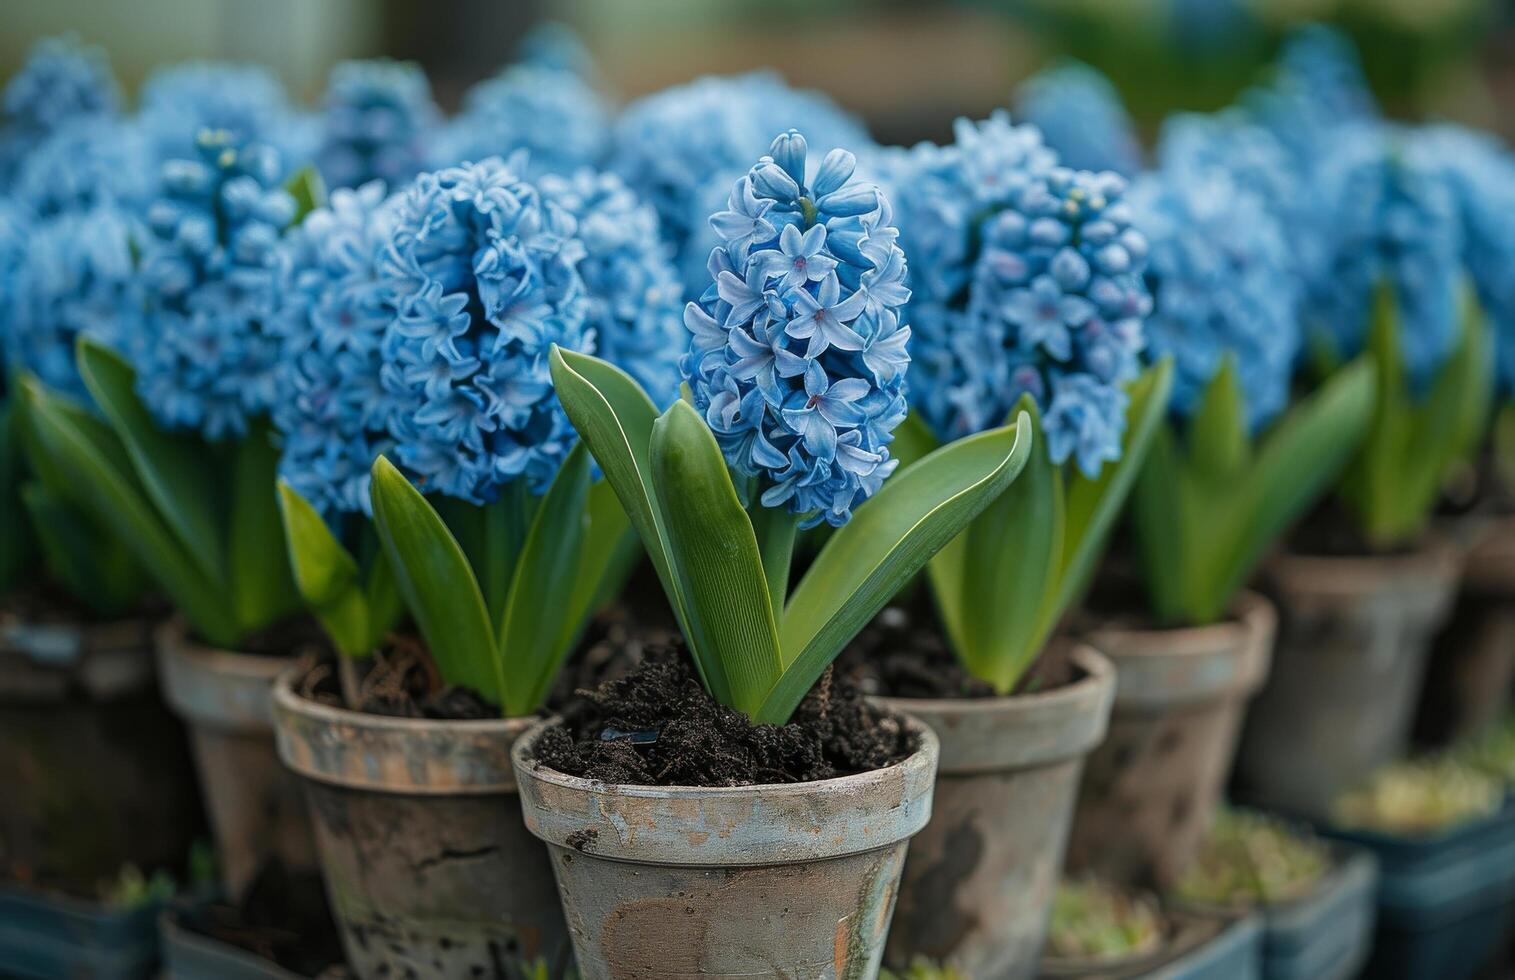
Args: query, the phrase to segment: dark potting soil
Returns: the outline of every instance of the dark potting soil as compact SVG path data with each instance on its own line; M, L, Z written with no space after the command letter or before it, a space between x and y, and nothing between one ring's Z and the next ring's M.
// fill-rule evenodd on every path
M318 656L331 650L330 643L317 620L308 614L302 613L286 618L248 635L237 645L237 652L262 656L298 658L304 656Z
M903 698L985 698L999 695L993 686L969 673L950 649L930 607L920 607L890 606L883 610L841 654L835 670L867 695ZM1038 657L1011 693L1020 695L1070 683L1075 675L1064 644L1054 644Z
M562 707L563 724L547 730L534 747L539 764L572 776L635 785L718 787L802 782L853 774L892 765L914 752L916 740L897 717L869 704L855 686L828 670L796 711L790 722L782 726L753 724L744 715L715 701L699 682L683 648L672 646L649 652L646 660L623 676L583 692Z
M240 903L218 902L204 905L181 917L181 925L188 930L247 951L304 977L327 975L330 968L344 962L340 942L319 872L291 872L275 861L264 866L250 884Z
M334 658L315 659L294 687L302 696L330 706L385 716L447 720L499 719L501 711L471 688L444 684L433 660L418 638L397 634L391 636L384 647L370 657L350 663L357 690L351 702L344 697L340 674L341 664Z
M643 662L651 651L660 650L679 640L677 627L663 618L633 615L628 605L618 603L595 616L587 628L577 651L570 655L560 672L547 701L547 711L556 712L574 700L579 690L593 690L608 681L623 677Z

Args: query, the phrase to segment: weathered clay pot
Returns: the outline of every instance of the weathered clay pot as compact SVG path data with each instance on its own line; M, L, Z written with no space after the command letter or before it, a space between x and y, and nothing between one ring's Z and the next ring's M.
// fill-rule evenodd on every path
M1374 557L1330 557L1282 556L1271 565L1268 578L1281 615L1281 628L1268 681L1249 710L1237 763L1237 794L1251 803L1306 817L1326 818L1337 795L1378 767L1401 756L1406 749L1431 640L1449 611L1460 571L1459 553L1446 544L1435 542L1411 553Z
M279 753L286 765L301 777L329 895L350 966L363 978L418 976L453 978L518 975L507 971L544 959L556 972L567 960L567 935L546 852L522 824L510 748L537 719L450 721L388 717L328 707L296 694L288 673L280 678L274 691Z
M879 770L817 782L726 788L620 786L568 776L536 765L531 746L552 721L530 731L512 750L527 828L547 843L583 980L690 980L697 977L864 980L877 977L907 844L930 818L938 751L936 736L912 719L920 748L902 762Z
M1434 643L1417 734L1433 744L1444 744L1475 736L1497 722L1508 708L1515 675L1515 516L1481 521L1471 536L1463 568L1461 587L1450 621Z
M137 619L99 624L34 624L0 618L0 862L53 876L91 890L100 879L113 879L125 863L147 870L181 867L203 823L184 731L157 696L149 622Z
M1276 614L1267 599L1245 591L1236 599L1231 620L1202 627L1171 629L1100 628L1089 634L1088 642L1111 659L1117 672L1116 694L1107 737L1090 755L1083 775L1067 855L1069 871L1091 871L1120 885L1173 884L1192 860L1224 791L1247 702L1266 678L1276 631Z
M996 698L948 699L884 699L889 706L919 719L936 731L942 746L932 821L914 841L901 886L895 924L889 938L887 961L901 966L917 955L952 963L968 976L997 980L1035 975L1062 866L1070 819L1084 756L1104 738L1115 686L1114 672L1105 657L1083 646L1070 654L1081 676L1072 683L1042 693Z
M167 701L188 727L227 895L238 896L266 862L277 859L290 871L315 867L314 845L295 778L281 766L273 741L272 680L291 663L288 658L247 654L200 646L188 638L183 622L172 621L163 625L156 634L160 678Z

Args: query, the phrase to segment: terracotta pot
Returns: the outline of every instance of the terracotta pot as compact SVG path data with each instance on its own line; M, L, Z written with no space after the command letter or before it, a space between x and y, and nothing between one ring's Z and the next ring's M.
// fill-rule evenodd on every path
M280 763L273 740L272 680L291 664L288 658L247 654L201 646L190 639L182 621L169 621L156 634L159 670L165 698L189 729L226 893L237 898L267 862L275 859L294 872L315 868L314 846L296 780Z
M1101 628L1089 634L1088 642L1111 659L1117 674L1115 702L1106 739L1090 756L1085 768L1068 849L1067 867L1074 872L1091 871L1120 885L1172 885L1193 860L1229 777L1246 704L1266 678L1276 631L1276 615L1269 601L1246 591L1236 599L1231 620L1201 627L1170 629Z
M1432 638L1449 611L1461 568L1458 551L1437 540L1418 550L1400 555L1369 557L1313 557L1285 555L1271 564L1268 576L1282 621L1270 677L1249 712L1237 761L1236 790L1247 801L1295 815L1324 819L1340 793L1380 766L1405 754Z
M1498 721L1508 709L1515 676L1515 517L1477 520L1466 554L1460 592L1446 629L1437 637L1429 665L1417 734L1433 744L1446 744L1478 735Z
M696 977L870 980L878 974L907 843L929 820L938 752L936 736L911 718L920 747L899 764L870 772L809 783L713 788L618 785L572 777L540 767L533 760L532 745L553 720L530 731L512 750L527 828L547 843L583 980L691 980Z
M287 673L278 680L274 694L280 757L301 778L327 888L350 967L362 978L514 976L510 971L545 959L555 977L567 960L568 941L546 852L524 827L509 751L537 718L455 721L388 717L328 707L296 694Z
M1085 755L1104 738L1115 686L1114 672L1105 657L1085 646L1070 654L1081 676L1071 684L1041 693L995 698L939 699L884 699L889 706L919 719L936 731L942 746L932 821L915 839L904 873L887 961L901 967L916 955L952 963L969 976L1003 980L1035 976L1060 875L1075 795Z
M124 864L132 863L145 870L182 867L203 823L184 731L158 698L148 621L135 619L100 624L35 624L8 618L0 621L0 862L55 876L90 889L100 880L113 880Z

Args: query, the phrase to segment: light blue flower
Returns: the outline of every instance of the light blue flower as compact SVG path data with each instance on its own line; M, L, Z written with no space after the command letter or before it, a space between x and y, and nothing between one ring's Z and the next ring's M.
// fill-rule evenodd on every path
M772 141L769 152L731 189L726 210L709 219L723 241L709 256L707 290L684 310L691 340L682 366L696 404L715 434L729 465L742 476L757 477L762 504L805 516L801 526L842 525L897 466L887 447L905 412L904 388L910 328L901 323L899 306L910 297L903 281L907 270L888 200L875 185L856 177L853 153L834 148L807 181L807 142L793 129Z
M522 175L531 180L546 174L569 175L584 167L598 167L609 147L611 113L605 101L579 76L569 71L520 63L475 86L465 95L461 113L442 128L432 162L435 167L528 151Z
M327 187L357 187L376 179L398 187L422 170L428 142L441 118L424 72L416 63L378 59L342 62L333 68L323 101L322 140L317 159Z
M1262 198L1219 167L1205 171L1187 167L1155 171L1137 178L1130 195L1134 218L1151 242L1146 278L1154 296L1154 311L1146 322L1149 360L1172 355L1175 369L1171 408L1185 418L1198 409L1203 391L1229 356L1242 392L1246 422L1256 432L1285 407L1302 333L1299 326L1301 283L1293 268L1290 245L1281 224Z
M1128 177L1134 176L1142 168L1142 151L1133 123L1112 83L1100 71L1075 61L1067 61L1039 73L1023 83L1017 94L1016 112L1021 121L1037 126L1048 146L1056 150L1062 163L1075 169L1114 171Z
M741 216L742 209L725 205L734 182L747 170L752 160L765 152L774 134L793 128L806 132L817 145L866 148L872 144L863 126L820 93L792 89L773 73L758 72L739 76L709 76L638 99L627 106L615 126L611 165L642 198L656 208L665 239L672 245L688 298L699 296L709 281L704 265L712 247L725 244L708 222L710 214L727 210Z
M585 249L577 268L585 284L588 329L592 330L595 354L627 371L662 406L676 398L680 381L678 361L687 341L682 325L682 293L668 246L660 239L656 214L614 175L582 169L571 177L546 176L539 182L545 200L562 208L576 220L576 236Z
M3 124L0 128L0 185L7 183L25 156L57 129L81 117L106 117L118 114L121 94L103 49L82 44L74 34L43 39L35 44L21 70L7 82L3 95Z
M532 28L521 41L517 49L521 61L536 66L561 71L566 71L587 79L596 75L593 57L577 33L566 24L556 21L542 21Z
M1308 169L1322 152L1322 145L1332 141L1340 127L1376 120L1378 109L1363 75L1358 55L1351 41L1331 27L1311 24L1296 31L1285 43L1271 81L1244 94L1241 101L1253 118L1273 133L1292 156Z
M277 303L277 247L280 235L294 219L295 201L278 184L282 168L276 151L223 132L205 131L198 141L198 158L164 163L161 194L148 210L138 272L145 312L140 342L124 352L137 363L139 395L161 424L170 429L197 429L212 441L242 435L252 420L267 413L281 396L274 378L280 355L274 320Z
M0 392L4 391L4 378L8 377L7 351L10 345L10 335L13 328L16 307L17 279L21 265L25 258L27 243L34 217L29 210L4 197L0 197Z
M278 149L282 167L290 172L309 160L314 151L316 132L310 121L296 114L288 102L282 84L270 71L259 65L209 61L182 63L157 70L144 82L140 99L140 120L154 143L160 160L191 159L198 153L196 143L202 130L225 131L243 142L267 145Z
M1006 115L997 114L981 124L958 120L956 143L946 147L925 145L880 159L899 205L901 240L911 262L913 296L907 312L914 329L911 400L941 439L954 439L1003 423L1019 397L1029 393L1041 407L1050 456L1058 464L1071 458L1090 477L1120 452L1126 397L1119 386L1137 375L1151 299L1143 279L1148 243L1132 221L1123 178L1112 172L1077 171L1059 166L1033 126L1013 126ZM1109 390L1090 396L1095 383Z
M84 116L59 126L22 161L12 188L13 196L41 217L103 205L118 206L131 213L140 214L157 190L156 174L157 164L152 147L141 127L112 116Z
M405 408L394 417L395 455L422 488L476 503L492 501L505 483L523 477L540 493L552 479L576 436L552 391L547 359L552 343L576 350L593 348L586 324L589 307L578 264L585 254L571 214L546 200L512 163L491 157L481 162L421 175L396 199L393 223L379 260L378 283L399 315L384 339L384 388Z

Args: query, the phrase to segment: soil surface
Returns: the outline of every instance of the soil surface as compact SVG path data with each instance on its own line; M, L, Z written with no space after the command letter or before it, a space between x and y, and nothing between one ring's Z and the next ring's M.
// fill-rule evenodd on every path
M250 952L304 977L331 976L330 968L343 962L339 936L325 897L319 872L292 873L273 861L257 874L240 903L211 903L179 915L180 924L188 930Z
M914 752L916 740L896 717L868 703L856 686L827 671L786 725L755 725L739 712L716 702L702 687L684 650L677 645L649 651L640 666L592 691L584 690L561 708L564 725L548 730L536 745L536 759L544 766L574 776L633 785L718 787L801 782L852 774L892 765Z
M344 664L333 658L316 659L295 687L302 696L330 706L385 716L447 720L499 719L501 711L471 688L444 684L433 660L418 638L397 634L391 636L383 648L370 657ZM341 669L345 666L351 669L350 682L353 688L348 697L344 697Z
M999 693L992 685L970 674L947 645L942 628L927 605L889 607L883 610L841 654L835 670L865 694L888 697L935 699L996 697ZM1070 683L1076 677L1065 644L1054 644L1038 657L1011 693L1020 695Z
M302 613L283 619L245 637L235 652L255 655L279 657L287 656L294 658L317 655L330 650L330 642L316 619L308 614Z

